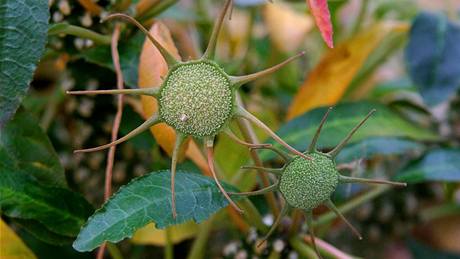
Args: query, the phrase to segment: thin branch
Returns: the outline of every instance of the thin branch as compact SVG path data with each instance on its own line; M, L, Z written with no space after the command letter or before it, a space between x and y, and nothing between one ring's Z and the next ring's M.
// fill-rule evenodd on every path
M120 34L120 25L116 23L112 37L111 49L113 62L116 74L117 82L117 89L123 89L123 81L124 83L123 75L121 69L118 50L118 42ZM114 162L114 158L116 149L116 145L110 147L107 157L107 162L106 166L105 179L104 200L108 200L111 195L112 191L112 175ZM118 133L122 117L123 109L123 95L117 95L117 112L113 123L112 130L112 137L111 135L112 142L116 140ZM102 259L104 255L106 244L100 247L97 255L97 259Z

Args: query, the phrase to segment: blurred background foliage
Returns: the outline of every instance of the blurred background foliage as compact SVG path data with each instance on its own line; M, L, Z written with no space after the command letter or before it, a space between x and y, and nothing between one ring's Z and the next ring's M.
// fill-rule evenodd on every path
M335 106L319 140L319 147L330 150L372 107L378 111L356 135L338 158L338 163L352 167L351 174L373 178L392 178L410 183L406 189L372 188L347 184L335 193L334 198L350 219L363 233L364 241L355 240L340 222L334 220L324 207L315 210L319 237L343 252L326 258L352 258L346 254L366 258L460 258L460 98L460 33L459 16L460 0L332 0L328 2L333 23L335 48L329 49L323 42L305 1L297 0L268 2L263 0L236 0L231 20L226 22L218 41L217 61L230 74L248 74L273 65L302 50L306 50L305 57L288 65L277 73L243 87L242 99L247 108L296 149L305 150L327 106ZM18 217L10 206L2 212L9 227L1 221L1 244L8 258L90 258L92 253L77 253L70 245L82 223L103 201L105 153L73 154L72 150L108 143L116 107L115 98L108 96L66 96L65 90L115 89L116 81L110 50L110 39L114 23L99 23L100 19L113 12L125 12L139 20L185 60L198 57L208 41L214 18L224 1L196 0L98 0L49 0L50 20L46 48L36 69L30 89L14 118L2 131L2 136L15 135L34 139L35 148L21 142L9 143L5 136L0 147L0 159L12 162L1 167L27 172L33 170L35 180L60 189L67 202L81 205L74 229L59 228L59 222L34 213ZM289 225L300 224L300 234L306 231L299 216L285 222L278 233L263 248L255 249L255 242L261 236L251 224L226 210L222 210L202 225L187 223L159 231L151 224L137 231L133 237L108 248L112 258L155 258L163 256L173 243L175 258L292 258L315 257L303 239L289 239ZM113 172L114 190L136 177L156 170L169 169L171 133L164 127L143 133L119 147ZM146 45L144 35L132 26L124 25L119 45L120 61L127 88L145 87L159 79L164 69ZM219 136L216 149L217 166L226 180L244 191L255 189L261 181L252 173L242 173L239 167L252 163L249 152L225 136ZM126 96L120 135L124 135L142 122L153 105L150 101ZM196 144L190 143L179 169L206 171L202 154ZM268 225L274 220L263 197L250 198ZM46 190L32 188L33 182L24 181L29 195L42 197L44 201L57 202L46 196ZM261 152L260 157L266 164L274 167L283 165L270 152ZM48 169L39 170L34 160L45 161ZM256 130L258 138L262 141L267 137ZM57 229L49 231L54 223Z

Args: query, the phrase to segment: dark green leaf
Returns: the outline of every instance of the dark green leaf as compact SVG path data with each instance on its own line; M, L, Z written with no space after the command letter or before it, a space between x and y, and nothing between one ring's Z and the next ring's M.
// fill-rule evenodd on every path
M89 251L101 245L104 241L117 242L132 235L137 229L151 222L154 222L159 229L191 220L198 222L205 220L213 213L228 205L227 201L220 192L211 178L198 174L178 171L176 177L176 194L177 218L173 220L171 209L170 170L149 174L135 179L121 189L115 194L90 218L81 231L73 245L77 251ZM228 185L224 185L228 191L237 191Z
M453 95L460 86L460 43L460 25L449 22L446 16L427 13L422 13L416 17L411 28L409 40L406 50L405 56L410 76L416 85L427 104L432 105L438 104Z
M137 88L138 69L140 53L141 51L145 36L141 33L137 33L131 37L126 40L121 40L118 48L120 56L120 63L124 78L126 84L131 87ZM88 50L83 53L83 58L89 62L114 70L111 53L110 46L106 46L102 45ZM113 86L114 88L117 86Z
M6 216L17 219L37 222L47 230L61 236L73 237L77 235L80 227L91 213L92 209L88 202L79 195L67 189L63 170L49 140L40 128L36 120L29 114L20 110L5 126L0 135L0 211ZM29 231L39 234L36 225L24 224L26 228L30 227ZM47 238L47 233L43 232L43 239Z
M14 219L14 221L26 230L36 238L46 243L53 245L67 245L71 244L74 239L73 237L63 236L55 233L47 229L44 225L39 222L34 220L18 219Z
M421 141L429 141L438 140L439 137L428 130L407 121L384 105L377 103L362 101L360 102L339 104L332 110L326 123L323 128L318 143L318 148L331 148L338 144L350 131L354 127L366 116L371 109L377 109L377 111L356 133L350 141L352 143L371 137L391 137L406 138ZM319 124L327 109L323 107L308 112L290 121L278 130L278 135L288 143L298 150L304 151L310 143ZM263 151L262 155L264 159L272 158L271 154Z
M0 112L0 128L12 117L19 105L27 90L37 63L44 50L47 36L49 13L47 0L2 0L0 3Z
M50 187L41 185L30 177L26 172L16 171L15 169L6 167L0 163L0 209L3 215L13 218L35 220L39 222L49 230L57 234L72 237L77 235L86 218L91 214L92 208L85 199L76 193L64 188Z
M58 187L65 187L67 186L63 169L55 152L47 136L40 127L37 121L30 113L21 110L16 113L13 119L5 125L0 134L0 167L12 169L14 171L20 171L25 172L42 184Z
M456 182L460 181L460 149L437 149L429 152L421 159L410 164L397 175L396 180L403 181L409 183L418 183L428 181L452 181Z
M381 138L377 137L375 138L368 138L356 143L349 145L343 149L337 157L336 161L339 163L343 163L350 162L357 159L364 158L370 158L376 155L401 155L410 152L418 151L423 149L423 145L419 143L410 140L398 138L385 137Z
M434 259L432 258L441 259L458 259L460 256L457 254L451 252L438 250L418 241L413 238L408 238L407 243L409 248L412 253L413 258L422 259Z

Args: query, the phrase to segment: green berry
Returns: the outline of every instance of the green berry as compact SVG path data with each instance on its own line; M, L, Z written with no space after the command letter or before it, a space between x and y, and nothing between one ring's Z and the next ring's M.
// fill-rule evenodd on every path
M339 182L339 173L335 166L335 162L328 155L318 152L314 152L307 155L312 156L312 160L307 160L298 156L291 161L286 167L280 179L279 189L290 206L305 210L310 210L330 199L331 195L335 190Z
M233 93L230 80L226 74L214 62L201 60L179 64L171 70L163 85L160 95L159 102L161 119L183 134L201 138L216 135L223 127L232 116L234 110L233 97Z

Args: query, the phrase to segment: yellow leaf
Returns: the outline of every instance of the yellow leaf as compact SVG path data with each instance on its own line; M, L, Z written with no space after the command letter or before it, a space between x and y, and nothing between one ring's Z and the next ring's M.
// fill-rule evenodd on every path
M137 244L147 244L151 245L164 246L166 243L166 230L162 230L156 229L154 223L151 223L140 229L136 231L131 241ZM197 224L192 222L188 222L183 224L173 226L169 228L170 233L170 237L173 244L177 244L186 239L189 239L195 236L199 228Z
M306 80L302 85L289 108L287 118L291 119L317 107L329 105L333 105L339 101L345 92L354 77L372 52L390 32L407 30L407 25L396 23L386 22L376 24L352 38L340 44L335 48L328 51L315 68L311 72Z
M7 224L0 219L0 257L3 259L33 259L37 257L33 253L16 234L14 231L9 228Z
M297 12L288 6L288 5L277 2L276 4L266 4L263 11L263 16L268 28L269 35L272 41L277 48L285 52L291 52L296 51L305 40L306 35L313 27L313 20L309 15Z

